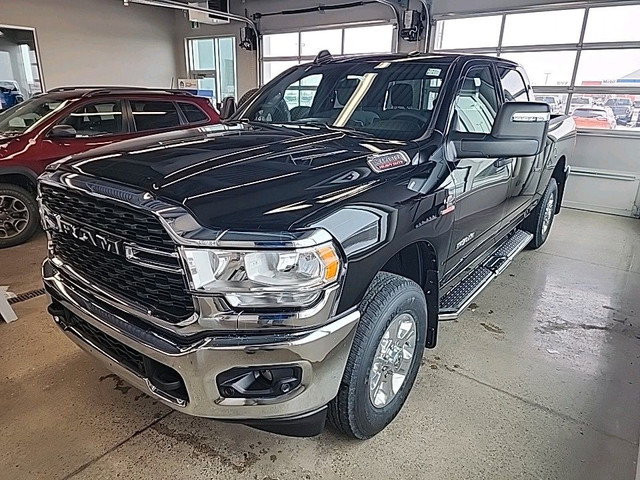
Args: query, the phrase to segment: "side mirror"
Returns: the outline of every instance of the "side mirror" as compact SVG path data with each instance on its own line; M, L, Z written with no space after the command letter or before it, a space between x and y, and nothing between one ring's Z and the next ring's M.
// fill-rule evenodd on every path
M75 128L69 125L63 125L57 125L52 128L48 136L51 138L63 139L74 138L77 136L77 132Z
M492 131L489 135L474 133L452 132L451 139L455 147L457 158L494 158L534 156L540 154L544 148L550 120L550 107L547 103L529 102L507 102L501 107L496 118Z
M234 97L229 96L223 99L220 111L220 117L223 121L229 118L235 113L237 106Z

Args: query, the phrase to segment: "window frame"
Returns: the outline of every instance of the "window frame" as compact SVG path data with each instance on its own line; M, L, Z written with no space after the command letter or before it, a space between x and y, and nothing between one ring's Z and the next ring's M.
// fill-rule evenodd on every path
M475 70L488 68L493 82L493 87L496 103L496 115L494 118L489 132L458 132L461 133L467 133L481 135L485 135L490 134L498 114L499 110L504 102L501 90L497 88L501 84L494 63L480 61L478 62L474 61L466 64L460 75L460 81L456 87L449 113L449 122L447 130L447 136L453 132L457 132L452 121L456 111L456 105L465 80L469 74Z
M574 96L589 95L610 95L614 96L627 95L640 96L640 85L629 87L602 85L591 86L585 85L576 85L577 76L580 65L582 52L614 49L619 50L640 49L640 41L585 42L585 36L588 26L590 11L598 8L619 6L640 5L640 1L631 1L616 0L600 1L579 1L571 4L547 5L484 11L473 11L457 14L435 15L434 19L436 26L432 31L429 41L430 51L435 53L474 54L485 54L499 56L510 53L569 51L576 53L569 85L550 86L530 84L529 97L555 95L566 95L566 103L562 113L569 115L571 102ZM504 45L504 32L507 16L522 13L549 12L563 10L583 10L582 24L578 41L573 43L508 46ZM497 47L453 49L436 49L438 28L437 24L446 20L464 18L474 18L501 15L502 21L498 43ZM596 129L587 129L588 131L617 136L631 135L640 137L640 128L631 127L627 129L618 129L611 131L604 131Z
M505 88L504 89L503 79L500 75L499 69L502 68L514 73L517 74L525 88L523 92L526 94L527 98L526 100L513 100L517 102L526 101L531 101L532 94L529 82L525 75L523 75L522 69L508 64L497 64L496 67L496 71L499 82L500 87L500 94L502 103L506 103Z
M184 120L184 124L190 126L195 126L209 123L212 120L208 113L196 103L186 100L176 100L174 102L177 106L181 122ZM193 106L199 110L205 117L205 119L198 122L190 122L186 114L182 109L181 104L187 104Z
M192 36L184 38L184 45L185 65L188 79L199 79L199 76L212 74L215 81L215 89L214 93L217 102L222 102L222 90L220 78L221 67L220 66L220 57L218 49L218 43L220 39L232 39L233 43L234 73L234 81L236 96L238 96L238 65L237 40L235 36L230 34L225 34L221 35L210 35ZM197 40L213 40L214 46L214 69L198 69L192 68L193 61L191 42Z
M364 22L360 23L334 25L324 25L313 28L307 28L290 31L273 31L265 32L264 35L290 34L296 33L298 36L298 50L297 55L281 56L265 56L263 51L261 51L260 61L261 77L264 86L265 82L265 63L281 61L286 62L297 62L298 65L304 63L313 61L317 55L302 55L302 33L330 30L341 30L341 52L329 52L334 55L343 55L345 38L345 31L351 28L373 27L389 25L395 32L398 28L394 23L386 22ZM397 45L397 35L392 33L391 44L388 52L377 52L381 54L395 52ZM279 74L272 77L271 80L275 79Z
M126 102L127 114L129 121L130 134L143 134L157 132L171 131L192 125L186 119L182 111L177 103L174 99L164 99L137 97L129 97L123 100ZM180 125L155 129L143 130L138 130L137 127L131 102L159 102L172 104L177 113Z

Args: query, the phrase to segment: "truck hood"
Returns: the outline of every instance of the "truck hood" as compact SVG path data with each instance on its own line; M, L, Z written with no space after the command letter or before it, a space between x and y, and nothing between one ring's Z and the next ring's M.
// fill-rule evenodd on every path
M204 227L246 230L285 230L309 216L317 217L320 212L340 202L349 201L406 171L407 166L380 173L373 172L367 161L370 155L403 150L412 158L418 152L414 142L385 141L340 131L311 127L294 128L251 124L231 124L204 127L121 142L70 158L58 168L141 188L170 203L183 205Z

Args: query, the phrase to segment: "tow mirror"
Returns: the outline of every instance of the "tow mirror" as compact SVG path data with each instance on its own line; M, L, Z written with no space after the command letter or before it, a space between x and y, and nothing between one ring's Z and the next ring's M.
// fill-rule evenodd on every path
M48 136L51 138L63 139L74 138L77 136L77 130L72 126L62 124L64 125L57 125L52 128Z
M229 118L235 113L237 106L236 108L236 103L234 97L230 96L223 99L220 111L220 117L223 121Z
M451 139L455 148L457 158L493 158L534 156L540 154L544 148L550 120L550 107L547 103L529 102L506 102L500 109L496 118L491 134L452 132Z

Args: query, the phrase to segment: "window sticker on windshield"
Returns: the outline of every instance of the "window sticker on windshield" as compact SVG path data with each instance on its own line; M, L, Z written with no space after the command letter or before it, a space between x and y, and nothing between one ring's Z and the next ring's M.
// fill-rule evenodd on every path
M427 76L439 76L441 73L442 69L438 68L429 68L426 73Z

